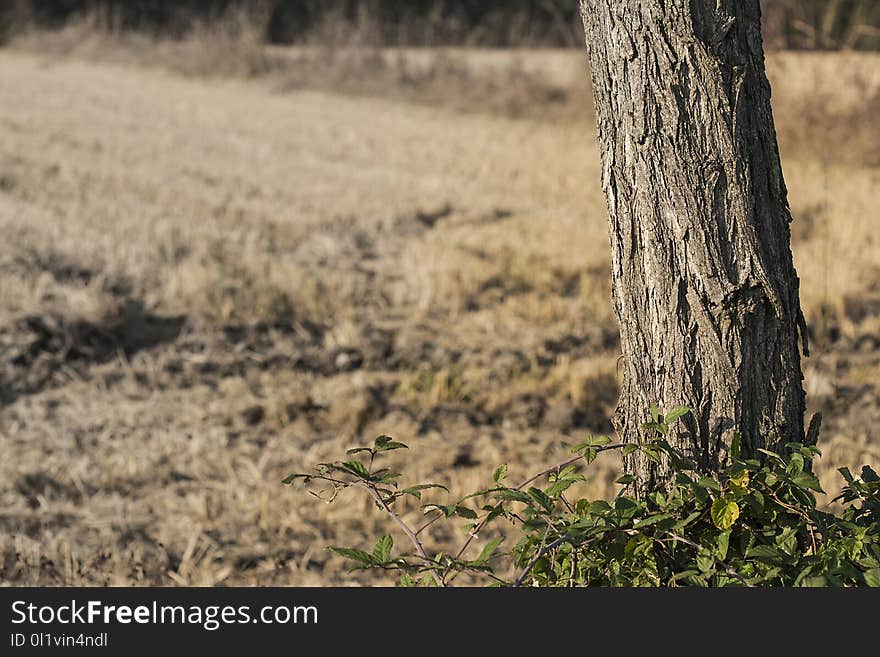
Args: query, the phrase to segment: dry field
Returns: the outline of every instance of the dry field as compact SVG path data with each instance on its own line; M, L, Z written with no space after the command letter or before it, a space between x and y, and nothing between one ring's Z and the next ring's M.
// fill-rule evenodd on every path
M324 549L330 542L363 546L387 527L377 510L354 494L331 506L279 483L284 476L386 432L412 446L397 459L413 479L441 481L460 494L486 483L497 463L508 462L514 475L524 475L554 461L587 432L607 432L617 392L617 333L609 305L609 259L595 135L579 53L453 53L335 58L317 63L302 53L245 54L243 67L211 74L209 64L176 51L120 50L50 48L43 42L0 51L0 553L0 582L10 584L129 585L324 585L368 582ZM778 54L768 61L794 222L794 247L815 353L804 362L810 407L825 410L821 471L827 491L839 489L835 467L880 461L880 245L877 195L880 190L880 57ZM588 470L587 496L613 495L614 462L600 460ZM441 546L458 537L448 527L433 536Z

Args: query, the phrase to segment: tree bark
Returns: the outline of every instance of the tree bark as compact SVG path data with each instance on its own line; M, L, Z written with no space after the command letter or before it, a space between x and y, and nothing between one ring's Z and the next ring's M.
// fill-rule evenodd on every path
M808 355L806 328L799 300L799 284L790 249L790 215L770 103L770 88L765 72L758 0L580 0L590 61L613 259L613 302L621 330L623 380L615 424L623 441L636 441L654 403L663 411L682 404L692 409L667 436L705 473L716 472L725 459L734 432L739 432L744 455L759 455L757 448L771 449L791 441L804 441L805 398L799 348ZM667 464L653 464L637 452L628 457L627 470L636 476L638 495L665 484L669 476Z

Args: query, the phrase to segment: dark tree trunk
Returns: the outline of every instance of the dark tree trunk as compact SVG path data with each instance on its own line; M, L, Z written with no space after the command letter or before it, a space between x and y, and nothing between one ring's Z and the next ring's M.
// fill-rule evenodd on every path
M590 60L613 261L613 303L620 324L624 377L615 426L624 441L635 441L653 403L662 411L681 404L693 409L669 436L672 444L684 450L704 472L718 471L735 431L740 433L744 453L804 439L804 397L799 347L807 354L807 340L790 246L790 215L770 104L770 88L765 73L758 0L580 0ZM627 458L629 471L637 476L639 494L664 483L668 472L637 453Z

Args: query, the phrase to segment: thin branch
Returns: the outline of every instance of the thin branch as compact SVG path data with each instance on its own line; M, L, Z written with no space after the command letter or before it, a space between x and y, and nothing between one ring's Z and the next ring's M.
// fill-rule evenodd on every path
M440 511L434 509L433 513L435 514L433 518L424 523L419 529L415 531L416 537L438 520L446 516Z
M367 481L344 481L331 476L318 474L309 476L310 479L324 480L341 487L357 486L366 490L380 508L393 519L403 531L414 547L418 555L427 562L433 563L420 540L417 536L444 515L439 513L416 530L412 529L387 503L376 488ZM446 578L449 574L452 564L460 561L468 547L488 522L489 513L469 531L468 537L452 561L445 568L441 576L434 569L430 570L432 577L439 586L443 587L447 586ZM513 490L521 490L538 479L553 472L558 472L563 468L584 459L584 454L578 454L542 470L519 484ZM518 586L542 555L565 541L558 539L542 549L524 573L520 575L515 586ZM597 453L624 447L624 442L593 447Z
M415 548L420 557L431 562L422 544L414 532L409 526L397 513L392 510L375 488L367 483L358 481L354 484L365 489L373 498L383 511L384 511L397 523L407 536ZM433 569L431 573L436 583L441 587L446 586L442 579Z
M514 490L521 490L538 479L552 472L558 471L567 466L575 463L585 458L583 454L576 455L547 468L530 477L514 488ZM467 549L475 538L488 522L488 514L469 532L468 537L463 545L456 555L455 561L460 560ZM597 453L614 449L621 449L626 443L615 443L613 444L604 445L594 447ZM444 579L448 573L448 569L444 573Z
M560 494L559 498L566 508L570 513L574 513L575 511L574 507L569 503L564 494L565 493L561 494Z

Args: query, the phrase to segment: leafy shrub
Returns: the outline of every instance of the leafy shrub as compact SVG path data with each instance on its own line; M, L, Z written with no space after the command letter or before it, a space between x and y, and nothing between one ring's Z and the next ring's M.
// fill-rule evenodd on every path
M741 457L738 437L733 439L729 461L717 477L701 476L665 438L671 423L689 411L680 407L663 417L653 408L651 421L644 425L645 437L637 444L612 444L608 437L593 437L573 448L573 456L514 486L507 483L507 466L499 466L493 474L493 485L447 504L423 504L427 519L421 527L411 527L395 509L402 499L444 486L428 483L402 487L400 474L374 464L384 453L407 447L387 436L378 437L372 446L349 449L346 460L319 464L312 473L291 474L283 482L329 483L331 503L342 488L361 488L407 534L414 551L395 553L391 535L380 537L371 552L351 547L333 546L329 549L353 562L356 567L400 571L402 585L448 586L463 572L489 584L519 586L880 586L880 477L866 465L858 478L843 467L844 489L835 499L844 505L839 515L817 509L816 494L823 492L810 466L820 453L814 446L790 442L782 455L762 449L763 460ZM566 491L583 477L577 469L609 450L640 451L651 460L667 459L674 479L667 490L654 491L641 500L626 493L634 478L626 473L617 482L626 486L612 501L567 498ZM433 553L422 543L423 531L435 521L465 519L471 526L462 546L455 554ZM499 551L504 534L486 543L476 558L465 558L468 548L487 527L506 521L518 538L509 552Z

